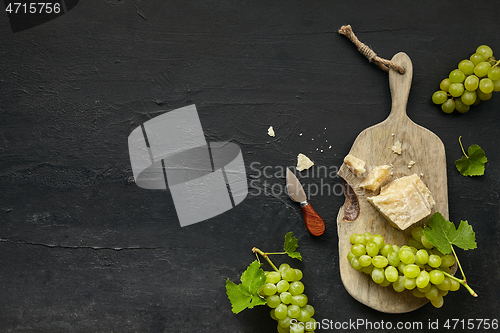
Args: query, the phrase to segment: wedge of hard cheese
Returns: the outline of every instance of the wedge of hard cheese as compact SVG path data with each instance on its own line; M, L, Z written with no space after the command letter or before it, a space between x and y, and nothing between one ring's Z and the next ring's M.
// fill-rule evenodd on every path
M393 226L403 231L413 224L430 215L432 207L436 204L429 190L416 173L412 175L399 178L382 187L379 195L370 197L367 199Z

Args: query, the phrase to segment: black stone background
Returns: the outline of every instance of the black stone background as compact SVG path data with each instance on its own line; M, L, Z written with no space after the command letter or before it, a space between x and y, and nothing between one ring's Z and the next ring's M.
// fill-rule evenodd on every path
M265 305L233 315L225 291L225 279L235 280L255 257L251 251L253 245L269 251L280 250L286 232L294 231L304 262L278 257L273 260L288 262L303 270L307 296L317 312L314 318L345 322L361 319L376 322L424 322L424 332L430 320L443 324L448 319L499 319L499 152L500 95L475 107L465 115L443 113L429 100L441 80L478 46L487 43L500 57L499 1L376 1L194 1L86 0L54 20L20 32L12 33L7 14L0 15L0 332L275 332L275 325ZM336 32L344 24L351 24L360 39L386 59L403 50L413 60L414 74L407 112L412 120L436 133L446 146L450 215L452 221L468 220L475 229L478 249L458 252L470 283L480 296L475 299L462 289L445 297L445 307L436 310L429 304L408 314L392 315L376 312L353 299L344 288L339 275L336 216L344 196L325 193L311 197L312 204L327 223L326 233L317 239L307 235L300 210L281 190L285 181L279 170L294 165L299 151L309 156L318 166L338 167L360 131L387 118L391 105L387 74L366 60L347 39ZM234 209L209 220L181 229L169 191L143 190L133 183L126 138L136 126L164 112L195 103L207 138L211 141L231 140L242 148L252 194ZM460 134L465 146L479 144L489 157L484 177L461 177L453 164L462 154L457 140ZM310 174L300 180L307 186L341 186L340 178ZM266 136L269 125L275 126L276 138ZM358 332L384 332L359 326Z

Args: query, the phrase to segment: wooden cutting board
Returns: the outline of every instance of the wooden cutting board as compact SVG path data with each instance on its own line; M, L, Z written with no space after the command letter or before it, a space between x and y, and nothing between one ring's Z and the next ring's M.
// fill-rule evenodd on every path
M387 181L387 183L397 178L417 173L430 190L436 202L431 214L438 211L448 220L448 204L446 162L444 145L437 135L411 121L405 112L412 79L413 70L410 58L404 53L398 53L391 60L404 67L406 73L402 75L391 69L389 73L389 82L392 99L392 108L390 114L386 120L361 132L356 139L349 153L365 161L367 172L376 165L393 164L393 173ZM358 187L363 178L357 177L343 163L338 173L346 181L345 188L346 201L339 211L337 220L339 243L339 256L341 279L347 291L358 301L376 310L389 313L402 313L414 310L427 303L427 299L414 297L408 289L399 294L393 290L392 285L384 288L373 282L370 276L352 268L346 258L351 246L349 236L353 233L369 232L382 235L386 242L400 246L405 245L410 234L411 227L404 231L395 228L367 201L367 197L378 194ZM391 148L398 140L402 147L401 154L394 153ZM416 224L422 226L429 217ZM410 167L410 161L416 162Z

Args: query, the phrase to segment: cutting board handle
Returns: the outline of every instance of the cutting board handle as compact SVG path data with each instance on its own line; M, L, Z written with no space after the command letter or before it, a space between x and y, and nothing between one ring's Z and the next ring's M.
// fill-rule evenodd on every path
M392 57L391 61L401 66L405 69L405 73L401 74L397 71L393 69L389 69L389 82L392 99L392 108L389 117L399 122L403 121L407 118L406 109L413 73L413 68L411 60L407 54L401 51Z

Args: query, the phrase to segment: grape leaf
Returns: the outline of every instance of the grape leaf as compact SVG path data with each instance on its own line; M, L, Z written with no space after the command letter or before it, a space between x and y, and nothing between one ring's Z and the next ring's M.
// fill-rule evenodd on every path
M430 228L426 226L423 231L425 238L443 254L448 254L452 252L452 244L464 250L475 249L477 246L475 239L475 234L472 228L467 221L461 221L457 230L454 224L446 219L438 212L430 218L429 223Z
M460 159L455 161L456 169L464 176L477 176L484 175L485 165L487 161L487 156L486 158L485 153L481 147L477 145L471 145L468 149L468 155L464 154Z
M288 232L285 237L284 250L291 258L296 258L294 259L302 260L301 254L299 252L295 252L298 246L298 242L297 238L292 236L293 232Z
M226 282L226 292L232 305L232 311L236 314L247 308L253 308L254 306L266 304L266 300L260 297L258 293L261 287L265 284L266 276L264 272L260 267L260 263L256 260L254 260L243 273L240 279L242 284L237 285L228 279Z

